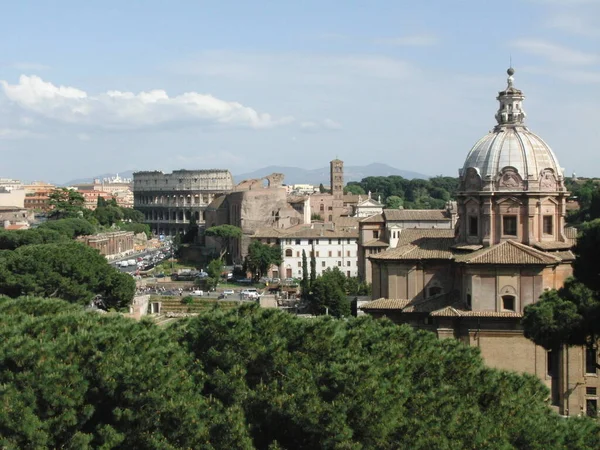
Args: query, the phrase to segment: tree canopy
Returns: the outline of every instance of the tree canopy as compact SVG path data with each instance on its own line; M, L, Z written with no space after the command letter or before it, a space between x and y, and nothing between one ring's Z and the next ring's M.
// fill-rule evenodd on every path
M439 176L433 177L427 180L419 179L408 180L400 176L393 175L388 177L380 176L375 176L367 177L358 182L349 182L345 189L349 192L356 190L359 188L364 192L371 192L373 196L381 195L384 202L391 205L385 207L395 208L402 206L407 209L440 209L444 208L447 201L454 198L458 189L459 182L458 178L453 177ZM396 199L388 200L391 196L399 198L401 202Z
M282 262L282 258L281 247L277 245L275 246L264 244L254 239L248 246L248 253L245 259L244 263L246 270L252 273L254 279L258 280L267 273L269 268L273 265L280 265Z
M104 257L95 250L83 244L71 241L56 243L19 246L16 250L0 252L0 293L14 298L24 295L33 295L47 297L58 297L74 303L87 304L97 295L101 295L107 308L124 309L131 303L135 290L135 282L132 277L110 266Z
M594 344L600 337L600 260L598 256L600 252L600 218L581 226L575 250L576 258L574 265L574 278L569 279L561 289L547 291L542 294L539 301L526 307L524 311L523 324L526 336L548 349L557 348L562 344L573 345Z
M50 192L48 196L51 209L49 217L54 219L78 217L83 214L83 212L85 201L83 195L79 192L73 189L63 188L58 188Z
M89 221L82 218L64 218L66 219L50 220L43 223L37 228L42 229L48 229L57 231L69 239L73 239L79 236L92 235L96 233L96 228Z
M172 449L185 448L218 449L427 449L464 448L595 449L600 447L600 425L589 418L561 419L545 403L549 392L536 377L486 368L477 350L452 339L438 340L434 334L367 317L338 320L329 317L307 320L283 312L251 305L227 311L221 309L176 323L173 327L159 327L147 321L138 322L115 315L85 312L62 301L27 297L15 299L0 298L0 388L4 407L0 419L0 447L10 449L33 448L125 449L130 448Z
M225 224L226 225L221 225L210 227L205 230L205 235L214 238L218 240L221 248L219 256L221 258L226 255L229 247L234 239L241 239L242 235L242 229L236 226Z

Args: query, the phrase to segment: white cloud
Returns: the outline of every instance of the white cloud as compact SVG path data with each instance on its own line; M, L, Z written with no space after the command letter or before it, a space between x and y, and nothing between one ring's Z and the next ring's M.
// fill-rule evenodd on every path
M301 122L300 127L300 131L309 133L312 132L317 132L325 130L333 131L342 129L341 124L331 119L326 119L321 121L309 121Z
M225 101L208 94L189 92L171 98L164 90L156 90L138 93L115 91L92 95L78 88L66 86L57 86L38 77L21 75L18 84L12 85L0 79L0 85L6 98L26 113L34 113L42 117L64 123L84 125L109 129L136 129L168 124L186 123L196 125L260 129L269 128L292 122L293 118L289 117L275 118L266 113L259 113L254 109L235 102Z
M599 62L600 58L598 54L589 53L563 46L539 39L520 39L512 42L512 46L524 51L544 58L554 63L560 64L579 65L590 65Z
M78 139L82 141L89 141L91 140L91 136L85 133L78 133L77 136Z
M397 37L379 38L374 40L374 43L377 44L395 46L429 46L437 44L439 40L436 36L432 35L424 34L418 35L413 35Z
M0 140L18 139L31 138L39 138L43 136L32 132L28 130L21 129L5 128L0 128Z

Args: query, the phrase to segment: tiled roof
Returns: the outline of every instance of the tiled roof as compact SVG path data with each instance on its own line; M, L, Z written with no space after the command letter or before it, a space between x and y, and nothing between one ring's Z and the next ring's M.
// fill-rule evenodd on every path
M385 222L385 221L382 214L377 214L372 216L361 219L360 222L367 223L381 223Z
M470 264L507 264L530 265L528 264L539 265L554 264L560 261L560 259L549 254L512 240L508 240L501 243L469 254L456 256L455 261Z
M568 250L566 251L559 251L550 253L550 254L559 258L564 261L570 261L575 260L576 256L575 255L572 251Z
M379 239L373 239L361 245L364 247L388 247L389 245L388 243Z
M523 314L519 312L509 311L477 311L463 310L452 307L451 306L432 312L430 316L443 317L473 317L477 318L479 317L484 318L488 317L493 318L522 318Z
M479 250L483 248L483 245L477 244L467 244L463 243L461 244L456 244L452 246L452 249L464 251L474 251Z
M410 303L410 300L402 299L394 299L380 298L367 303L360 306L360 309L367 310L400 310Z
M401 232L397 247L369 257L372 259L381 260L409 260L432 259L453 259L453 254L450 247L454 244L454 231L447 229L408 229Z
M329 229L322 227L311 227L311 225L299 225L286 229L281 229L266 227L257 230L254 235L255 238L321 238L325 239L332 238L358 238L358 229Z
M450 221L450 219L447 215L446 210L421 210L399 209L384 209L383 213L387 221Z
M358 226L358 218L354 217L338 217L333 220L333 223L334 221L336 227L353 228L357 228Z
M544 242L538 242L533 244L533 247L537 248L541 250L558 250L569 249L574 246L571 242L550 241Z

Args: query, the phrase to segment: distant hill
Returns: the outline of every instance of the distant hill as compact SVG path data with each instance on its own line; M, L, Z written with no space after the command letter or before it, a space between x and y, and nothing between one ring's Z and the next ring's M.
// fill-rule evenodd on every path
M250 172L239 174L234 174L234 179L236 183L248 179L262 178L273 173L282 173L285 175L284 184L309 184L318 185L322 182L325 186L329 184L329 167L325 167L316 169L304 169L296 167L276 166L269 166ZM369 176L385 176L396 175L408 179L418 178L427 180L430 176L420 173L398 169L383 163L372 163L372 164L361 166L344 166L344 179L345 183L352 181L359 181ZM65 186L91 182L95 179L100 179L114 177L116 173L106 173L87 178L75 179L61 184ZM134 170L130 170L117 173L121 178L132 178Z
M295 167L277 166L268 166L251 172L233 175L236 183L246 179L262 178L273 173L282 173L285 175L284 184L309 184L318 185L322 182L325 186L329 184L329 167L325 167L316 169L304 169ZM408 179L418 178L427 180L430 176L420 173L398 169L386 164L378 163L371 164L362 166L344 166L344 179L345 183L352 181L359 181L369 176L385 176L396 175Z

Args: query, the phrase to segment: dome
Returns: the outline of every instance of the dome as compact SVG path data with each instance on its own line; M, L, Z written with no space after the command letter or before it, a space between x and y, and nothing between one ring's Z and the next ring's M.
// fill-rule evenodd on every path
M553 151L540 137L528 130L524 123L526 115L522 107L524 96L521 91L513 87L513 79L514 69L510 68L507 72L509 76L507 89L499 93L497 99L501 103L495 119L499 122L494 129L475 144L469 153L462 168L459 173L463 190L499 191L513 190L554 192L564 190L563 172Z

